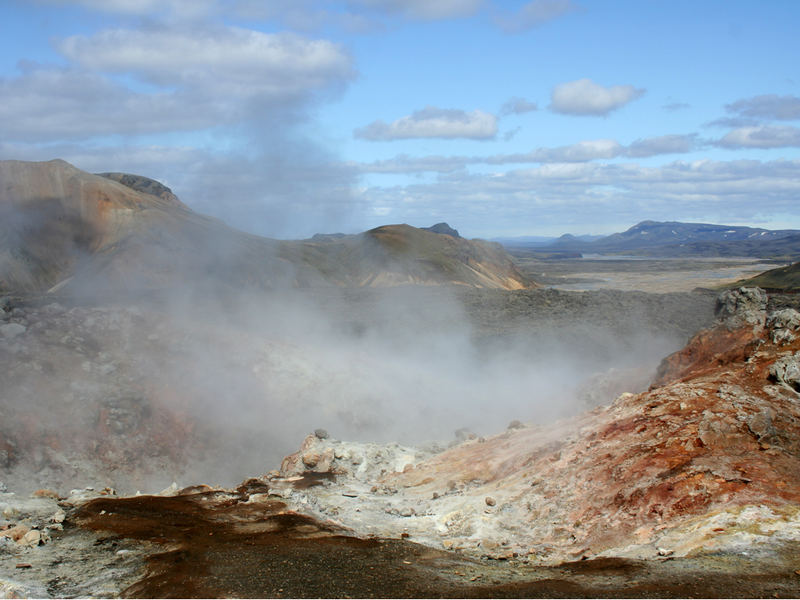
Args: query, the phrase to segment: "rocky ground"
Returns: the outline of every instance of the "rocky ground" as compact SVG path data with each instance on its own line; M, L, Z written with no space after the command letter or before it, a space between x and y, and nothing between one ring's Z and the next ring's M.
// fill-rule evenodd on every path
M171 485L158 495L118 496L111 482L155 484L152 470L187 476L186 464L208 452L214 422L190 420L193 396L220 401L220 390L250 373L259 382L290 381L307 372L308 345L253 329L249 339L234 320L180 321L138 306L97 307L5 302L0 347L3 357L3 477L6 482L0 494L0 592L7 597L188 597L343 597L348 596L437 597L797 597L800 590L800 313L757 290L726 294L717 304L717 325L696 335L685 348L664 360L650 390L621 394L611 403L595 397L593 409L546 423L507 421L501 433L460 428L452 441L422 444L345 442L319 428L281 463L263 461L239 487ZM467 294L461 304L427 305L442 308L428 326L447 331L459 315L481 315L470 331L481 353L503 337L491 324L516 315L522 334L537 335L613 301L613 295L599 295L593 308L582 305L589 296L545 290L497 296ZM711 311L714 301L705 295L623 297L624 311L605 315L605 326L624 331L632 312L659 314L652 327L691 328L701 310L681 321L681 303ZM387 333L380 301L368 293L357 309L335 322L334 328L361 340ZM234 374L220 387L213 387L175 358L199 347L214 344L214 358ZM523 320L538 300L555 315L548 323ZM245 438L265 429L263 421L246 427L246 420L227 422ZM37 398L61 398L45 419ZM174 369L187 381L163 381L156 374ZM26 491L23 486L50 480L55 490ZM96 489L68 489L66 482L90 481ZM314 363L330 370L319 381L332 382L330 363ZM80 437L66 424L83 423ZM189 355L207 368L203 353ZM139 396L119 393L138 385ZM326 414L318 403L311 418Z
M375 290L319 291L292 298L238 300L168 298L89 305L50 297L1 299L0 333L0 480L19 493L46 487L63 491L78 486L113 487L127 492L160 490L174 481L200 480L229 485L282 459L310 429L323 425L342 438L413 443L451 438L453 430L466 426L489 435L515 419L550 418L609 401L621 392L644 390L661 355L677 348L711 317L713 298L703 294L650 295L603 292L588 295L546 290L525 291L410 289L390 292Z

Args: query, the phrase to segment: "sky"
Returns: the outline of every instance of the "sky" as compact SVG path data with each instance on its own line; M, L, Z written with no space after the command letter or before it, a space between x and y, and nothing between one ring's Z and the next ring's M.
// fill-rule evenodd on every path
M647 219L800 229L800 2L789 0L341 0L1 0L0 5L0 159L35 160L63 159L89 172L121 171L148 176L167 184L189 206L249 232L286 239L336 232L353 233L393 222L423 227L445 220L467 237L556 236L562 234L610 234Z

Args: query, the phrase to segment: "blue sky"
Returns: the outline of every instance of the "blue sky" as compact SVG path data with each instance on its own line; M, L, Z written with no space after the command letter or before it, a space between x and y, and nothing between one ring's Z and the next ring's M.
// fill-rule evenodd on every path
M431 224L445 220L469 237L612 233L645 219L695 221L800 229L800 35L800 2L774 1L410 0L5 0L0 9L0 158L30 160L62 158L89 172L129 171L165 182L190 206L248 231L283 238L305 237L317 232L356 232L385 223Z

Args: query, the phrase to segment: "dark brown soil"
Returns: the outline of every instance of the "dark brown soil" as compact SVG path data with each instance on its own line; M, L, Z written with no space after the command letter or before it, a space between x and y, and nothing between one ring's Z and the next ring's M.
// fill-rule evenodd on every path
M800 566L798 550L790 547L784 555L761 560L733 555L654 561L638 561L608 558L567 563L556 567L534 567L511 561L479 561L398 539L360 539L347 536L338 526L285 510L285 505L277 500L247 502L247 493L225 494L210 491L167 497L102 498L83 506L75 517L87 529L110 532L117 537L154 541L164 545L165 551L150 557L147 576L123 592L126 597L154 598L207 597L392 597L535 598L586 597L620 598L637 597L800 597L800 578L791 565Z

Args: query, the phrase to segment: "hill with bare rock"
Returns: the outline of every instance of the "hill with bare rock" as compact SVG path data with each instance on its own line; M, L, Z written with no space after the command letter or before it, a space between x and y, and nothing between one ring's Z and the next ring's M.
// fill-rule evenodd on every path
M261 289L324 285L378 286L421 283L431 285L453 284L510 289L529 287L532 283L519 273L500 245L443 235L406 226L387 226L360 235L323 238L328 241L280 242L238 231L217 220L193 212L165 186L146 177L121 173L88 174L60 160L39 163L1 161L0 171L0 290L26 293L52 291L84 296L151 291L190 285Z
M362 287L454 284L469 287L512 290L536 287L534 283L520 272L500 244L479 240L465 240L449 227L417 228L403 224L381 226L358 235L344 236L316 237L306 241L282 243L280 256L295 264L301 264L313 271L319 272L327 280L342 285Z

